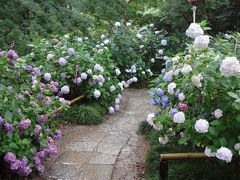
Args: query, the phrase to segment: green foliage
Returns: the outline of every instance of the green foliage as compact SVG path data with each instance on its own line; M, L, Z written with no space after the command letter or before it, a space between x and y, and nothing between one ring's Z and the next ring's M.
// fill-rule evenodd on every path
M58 118L58 119L76 124L85 125L92 125L101 123L103 120L103 114L102 114L104 110L97 105L92 106L91 104L87 105L75 105L70 108L66 111L62 112L62 113Z
M143 121L139 124L138 131L138 132L144 135L148 134L153 128L152 129L152 125L151 127L147 122L148 121Z

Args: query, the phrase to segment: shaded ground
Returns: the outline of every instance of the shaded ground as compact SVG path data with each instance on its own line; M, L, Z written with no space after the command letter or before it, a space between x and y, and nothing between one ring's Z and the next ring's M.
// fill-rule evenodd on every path
M138 125L141 121L145 120L148 113L151 112L151 107L146 89L136 90L129 89L124 91L121 111L114 116L107 116L105 122L96 126L70 126L65 127L63 138L58 142L59 149L59 153L57 157L48 161L46 173L39 179L86 180L117 180L121 179L126 180L138 180L143 179L144 173L144 162L145 156L148 146L143 137L136 134Z

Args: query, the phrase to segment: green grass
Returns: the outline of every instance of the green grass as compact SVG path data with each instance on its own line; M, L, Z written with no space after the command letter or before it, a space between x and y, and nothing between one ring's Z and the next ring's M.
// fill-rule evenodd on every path
M87 125L91 125L100 124L103 120L103 116L105 113L105 109L104 109L99 105L95 103L94 104L82 105L75 105L70 108L62 113L58 118L59 119L62 121L65 121L70 122L74 124Z
M220 161L215 158L210 159L203 159L187 160L183 160L169 161L169 171L168 169L169 180L240 180L240 162L238 159L234 159L231 163L227 163ZM139 128L139 132L143 133L148 141L150 142L150 149L148 150L147 157L145 162L146 172L146 180L160 180L159 175L160 164L159 157L160 153L169 153L190 152L202 152L204 149L197 148L190 145L184 146L186 145L177 145L176 141L176 137L171 138L169 145L162 145L158 143L159 132L151 128L145 123L141 123Z

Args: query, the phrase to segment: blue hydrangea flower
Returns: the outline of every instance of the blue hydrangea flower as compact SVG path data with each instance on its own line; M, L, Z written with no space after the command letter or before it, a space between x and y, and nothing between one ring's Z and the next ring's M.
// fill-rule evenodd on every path
M166 69L162 69L161 72L163 74L167 73L166 72Z
M170 115L173 115L177 113L178 111L179 113L178 109L175 108L171 108L169 112Z
M166 95L165 94L162 98L162 105L164 106L168 106L169 100L168 96Z
M164 91L160 88L158 88L157 91L158 96L163 96L164 95Z

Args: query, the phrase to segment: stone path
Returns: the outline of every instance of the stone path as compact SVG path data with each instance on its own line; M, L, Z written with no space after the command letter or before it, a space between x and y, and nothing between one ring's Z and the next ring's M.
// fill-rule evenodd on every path
M136 166L139 158L144 162L144 153L137 153L139 148L143 148L146 152L146 145L142 143L143 139L142 137L136 134L139 123L146 119L147 115L152 109L149 102L148 94L146 89L136 90L129 89L124 91L123 96L123 100L121 104L121 111L113 116L107 116L105 122L96 126L76 126L66 127L63 138L59 141L58 145L60 150L59 154L56 158L49 161L47 165L47 172L39 179L51 179L74 180L107 180L114 179L112 180L122 179L126 180L137 179L141 179L132 167Z

